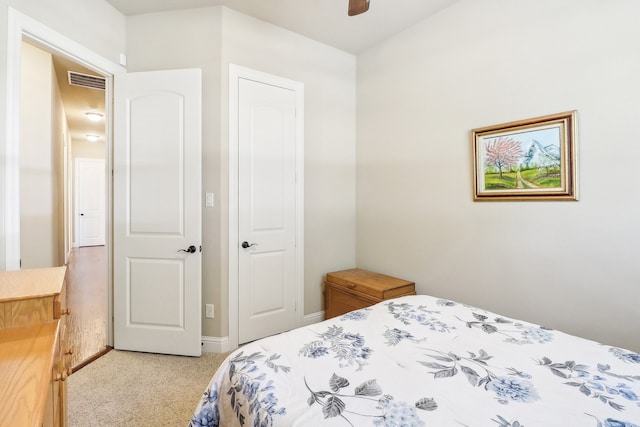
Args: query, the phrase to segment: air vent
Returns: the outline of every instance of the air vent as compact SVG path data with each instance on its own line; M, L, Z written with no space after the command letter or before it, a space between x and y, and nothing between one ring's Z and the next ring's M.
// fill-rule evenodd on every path
M68 77L70 85L79 86L94 89L105 90L105 78L97 76L80 73L76 72L68 71Z

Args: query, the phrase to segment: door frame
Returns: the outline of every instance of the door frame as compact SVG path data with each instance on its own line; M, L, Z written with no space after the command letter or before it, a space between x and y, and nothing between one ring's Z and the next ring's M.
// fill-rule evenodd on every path
M6 110L5 169L5 270L18 270L20 266L20 233L19 182L20 167L19 158L19 121L21 65L21 42L26 40L50 52L63 56L104 76L106 80L105 96L108 101L113 98L113 75L126 71L124 67L110 61L41 23L10 7L8 9ZM105 167L106 177L105 225L107 253L107 284L108 288L107 315L107 345L113 345L113 329L112 317L113 310L112 243L112 219L111 215L113 195L111 175L113 138L112 131L113 114L111 102L105 102Z
M238 114L239 94L238 80L242 78L289 89L296 92L296 191L296 223L295 227L296 237L295 253L296 307L297 327L303 323L304 315L304 87L302 83L230 63L229 68L229 113L228 166L228 193L229 205L228 253L229 331L229 349L236 349L239 345L239 277L238 273L239 263L239 199L238 194L239 188L238 163L239 159L238 150L238 130L239 118Z

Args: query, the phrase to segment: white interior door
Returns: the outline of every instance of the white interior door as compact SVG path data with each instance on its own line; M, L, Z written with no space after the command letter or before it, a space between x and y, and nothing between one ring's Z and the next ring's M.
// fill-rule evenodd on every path
M76 225L76 242L78 246L97 246L105 244L105 162L101 159L97 159L77 158L75 162L75 189L76 213L75 217Z
M298 210L298 198L303 196L298 187L298 150L302 150L302 143L297 121L301 87L281 86L277 82L250 78L238 78L238 88L238 247L238 274L239 292L238 299L239 327L238 332L239 344L291 329L299 326L298 302L302 263L296 245L303 241L298 234L298 226L302 220L302 214Z
M201 88L201 71L196 69L122 74L115 78L114 133L114 346L118 349L182 355L201 355Z

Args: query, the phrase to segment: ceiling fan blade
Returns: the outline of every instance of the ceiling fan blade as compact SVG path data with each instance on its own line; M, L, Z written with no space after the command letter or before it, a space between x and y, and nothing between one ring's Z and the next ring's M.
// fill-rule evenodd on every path
M348 15L351 16L357 15L366 12L369 8L369 0L349 0Z

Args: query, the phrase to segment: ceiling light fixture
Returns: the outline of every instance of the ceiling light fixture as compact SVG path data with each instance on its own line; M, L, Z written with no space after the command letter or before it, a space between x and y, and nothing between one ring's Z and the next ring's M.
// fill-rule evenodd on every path
M87 140L91 142L95 142L98 141L99 137L100 136L95 135L91 135L90 134L86 135Z
M103 115L99 113L93 112L89 112L85 113L87 117L90 121L96 122L100 121L103 117Z
M349 0L348 9L348 15L353 16L361 14L365 12L369 9L369 0Z

